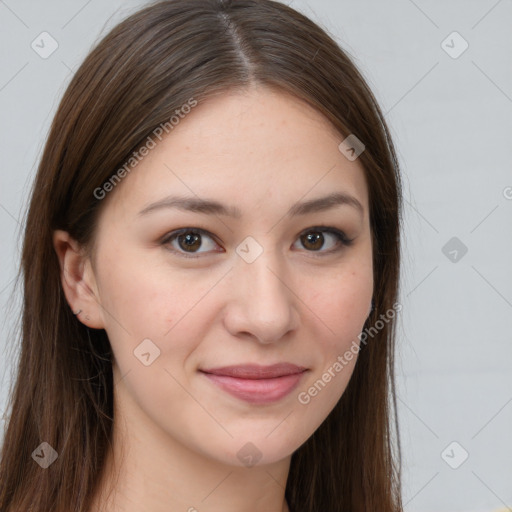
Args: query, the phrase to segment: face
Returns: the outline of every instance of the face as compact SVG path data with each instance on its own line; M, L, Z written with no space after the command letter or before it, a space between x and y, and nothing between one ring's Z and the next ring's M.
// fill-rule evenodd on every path
M92 264L98 323L107 333L113 349L116 393L123 393L136 407L148 425L171 440L199 454L230 465L248 465L246 456L259 458L259 464L275 462L292 454L321 424L343 394L356 363L358 338L368 314L373 289L372 250L367 187L361 163L347 160L337 147L344 138L315 110L293 97L261 87L242 92L227 93L197 106L109 193L99 220ZM259 365L264 367L287 362L298 367L276 367L275 374L260 372L233 375L204 373L228 366ZM310 203L335 193L340 201ZM352 348L352 359L343 355Z

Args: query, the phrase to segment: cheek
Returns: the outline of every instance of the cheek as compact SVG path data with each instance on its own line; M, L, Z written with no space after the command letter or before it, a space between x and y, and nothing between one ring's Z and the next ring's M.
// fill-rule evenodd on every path
M157 347L153 350L159 354L152 367L178 367L197 346L212 322L208 292L213 288L218 278L210 272L208 276L197 276L191 279L191 274L155 265L151 267L143 264L145 258L125 258L118 260L115 267L108 272L104 272L102 280L103 290L101 297L107 333L118 363L125 370L133 365L135 352L143 341L149 339Z
M308 304L314 313L315 331L314 341L318 364L308 384L317 383L311 391L315 397L315 392L322 391L323 397L321 401L329 407L333 406L343 392L349 380L357 360L359 349L359 338L368 315L373 291L373 274L370 266L356 268L352 267L345 272L341 272L333 276L321 286L316 286Z
M373 293L373 276L371 267L347 270L325 279L317 284L309 282L308 284L314 286L314 293L310 295L311 308L317 315L319 323L323 321L325 328L334 342L340 342L346 339L347 335L359 334L369 313L370 306Z
M171 275L168 268L161 268L157 265L151 266L147 264L148 258L135 252L133 255L126 253L115 261L115 265L104 265L101 275L102 289L101 297L103 306L107 312L106 324L112 324L114 319L125 327L127 331L137 337L150 335L160 336L170 329L173 325L193 304L196 294L184 275L177 273ZM108 313L112 313L110 319Z

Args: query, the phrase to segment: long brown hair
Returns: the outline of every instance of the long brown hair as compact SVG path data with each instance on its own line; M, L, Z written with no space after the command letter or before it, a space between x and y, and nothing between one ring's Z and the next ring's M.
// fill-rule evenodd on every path
M351 133L366 145L359 157L368 183L374 266L374 308L365 324L370 328L397 303L399 273L401 193L398 163L386 123L372 93L350 59L323 29L290 7L271 0L167 0L147 6L116 26L90 53L72 79L56 112L32 189L25 230L20 272L23 276L23 304L21 324L21 346L16 380L10 392L9 410L0 462L0 511L5 512L88 512L112 441L114 387L110 344L105 331L87 328L72 314L61 287L59 262L51 240L55 229L63 229L85 247L91 247L102 202L93 191L105 184L157 127L169 120L176 110L193 98L200 103L211 96L256 83L275 88L306 101L330 120L340 133L340 142ZM364 512L401 512L400 455L394 379L395 321L390 319L362 347L346 391L325 421L292 456L285 497L292 512L339 511ZM33 461L32 452L45 441L58 453L58 459L45 470Z

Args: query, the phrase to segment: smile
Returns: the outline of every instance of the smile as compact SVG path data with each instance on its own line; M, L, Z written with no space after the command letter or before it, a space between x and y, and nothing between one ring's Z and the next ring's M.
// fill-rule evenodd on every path
M229 394L250 403L261 404L276 402L289 394L299 383L307 369L298 366L285 363L266 367L254 365L234 366L210 370L200 370L208 379Z

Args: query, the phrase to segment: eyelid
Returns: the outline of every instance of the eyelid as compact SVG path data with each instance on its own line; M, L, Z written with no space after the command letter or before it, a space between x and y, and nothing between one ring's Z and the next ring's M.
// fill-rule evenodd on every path
M355 238L348 238L343 230L327 225L314 225L303 230L297 235L296 239L310 232L326 232L337 237L339 244L336 248L325 251L313 251L303 250L307 253L314 257L321 257L336 253L346 247L351 245ZM218 244L217 237L205 229L190 227L185 227L170 232L162 237L160 243L165 246L182 234L190 232L205 235ZM172 247L170 251L186 258L199 258L201 254L208 254L208 251L193 253L188 253L176 250ZM226 252L224 251L213 251L216 252Z
M218 243L216 238L213 234L206 230L201 228L187 227L175 230L168 233L161 239L160 244L165 245L170 244L170 242L182 234L191 232L207 236L213 240L217 245ZM199 258L201 254L208 252L190 253L182 252L175 249L171 247L170 251L186 258ZM220 251L214 251L217 252L222 252Z
M337 237L339 242L338 246L332 249L325 251L305 251L309 255L313 257L320 258L339 253L343 249L350 246L354 242L355 238L348 238L346 234L343 230L327 225L318 225L309 227L302 231L298 236L299 237L309 232L326 232L333 235Z

